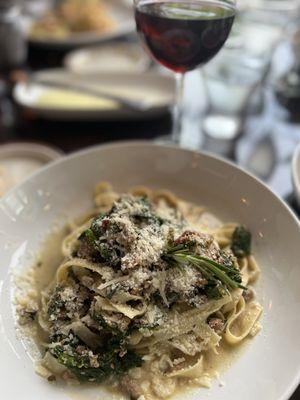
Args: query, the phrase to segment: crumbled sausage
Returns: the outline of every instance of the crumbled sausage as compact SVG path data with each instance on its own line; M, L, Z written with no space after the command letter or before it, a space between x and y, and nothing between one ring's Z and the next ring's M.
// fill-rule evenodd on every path
M95 252L94 248L93 247L88 241L87 239L82 239L80 243L79 247L77 251L77 256L81 258L90 259L92 258Z
M242 292L244 293L242 294L245 301L245 302L249 302L254 299L254 293L253 289L248 288Z
M175 240L175 244L181 244L185 245L192 246L193 250L196 254L210 258L216 260L220 259L220 250L217 243L214 240L213 236L203 233L196 232L191 230L186 230Z
M217 332L221 332L224 328L224 322L219 318L211 318L208 323L210 327L211 328Z

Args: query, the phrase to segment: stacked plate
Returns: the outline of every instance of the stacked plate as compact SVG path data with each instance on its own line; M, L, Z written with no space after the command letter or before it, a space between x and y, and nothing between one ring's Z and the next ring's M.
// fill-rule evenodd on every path
M76 31L73 26L73 31L68 31L70 22L64 8L59 8L37 18L29 29L29 40L32 44L47 48L60 49L70 49L77 47L95 44L95 47L86 47L72 52L66 56L63 69L50 70L31 75L28 81L17 84L14 91L14 98L21 107L32 110L38 116L49 119L82 120L142 119L160 115L166 112L174 102L175 84L173 77L167 76L162 76L156 72L147 72L150 66L151 60L138 43L110 41L135 32L135 26L132 11L132 3L127 0L103 0L103 11L99 15L113 24L104 28L102 32ZM80 16L80 7L73 10ZM82 29L82 22L79 17L77 23L81 22L80 29ZM60 19L65 18L63 26ZM71 2L67 5L72 6Z

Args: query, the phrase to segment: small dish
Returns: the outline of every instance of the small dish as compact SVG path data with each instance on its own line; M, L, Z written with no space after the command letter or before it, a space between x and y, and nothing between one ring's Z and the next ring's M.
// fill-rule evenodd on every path
M65 66L71 71L77 73L84 73L117 72L141 72L148 69L151 61L150 59L140 46L134 43L125 42L119 43L105 44L101 46L96 46L75 50L67 55L64 61Z
M6 144L0 146L0 196L4 195L9 190L21 182L46 164L62 156L62 152L56 149L44 145L32 143L15 142L17 143Z

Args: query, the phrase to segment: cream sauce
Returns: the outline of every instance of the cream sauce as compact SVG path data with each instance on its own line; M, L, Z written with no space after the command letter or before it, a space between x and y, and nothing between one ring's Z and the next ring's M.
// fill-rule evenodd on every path
M69 232L68 226L62 229L54 231L44 242L41 251L33 268L34 272L34 282L37 293L46 288L53 279L57 268L63 259L61 251L61 244L63 239ZM242 345L233 346L226 343L222 339L218 354L211 352L204 353L205 366L204 373L211 379L219 378L219 372L221 374L229 368L234 360L240 356L245 348L249 340L244 340ZM101 385L107 394L103 394L99 395L93 386L89 385L82 385L79 389L77 386L74 390L69 388L67 393L75 400L97 400L101 398L102 400L115 399L121 400L126 398L113 387ZM181 385L179 384L172 396L180 394L187 391L187 381L185 380ZM195 222L202 223L202 225L218 225L219 221L214 219L213 224L208 217L204 224L196 215ZM41 342L42 333L37 331L35 339L37 343ZM192 383L190 387L192 391L200 386ZM219 379L220 385L223 384Z
M53 279L57 269L57 266L62 262L63 258L61 251L61 244L64 238L67 234L70 231L66 225L64 228L57 230L53 231L44 241L41 247L41 251L38 253L36 261L34 266L35 288L40 291L46 288Z

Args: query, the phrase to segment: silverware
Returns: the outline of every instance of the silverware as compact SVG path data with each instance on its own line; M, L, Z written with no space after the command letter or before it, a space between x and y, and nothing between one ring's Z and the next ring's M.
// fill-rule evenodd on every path
M65 80L63 81L50 79L40 78L32 78L26 83L29 85L36 84L51 88L71 90L75 92L86 94L92 96L96 98L103 98L117 102L121 106L125 109L136 112L143 112L147 110L153 106L148 102L142 99L136 100L129 99L119 95L109 93L104 90L89 86L89 85L76 82L72 81L72 82Z

